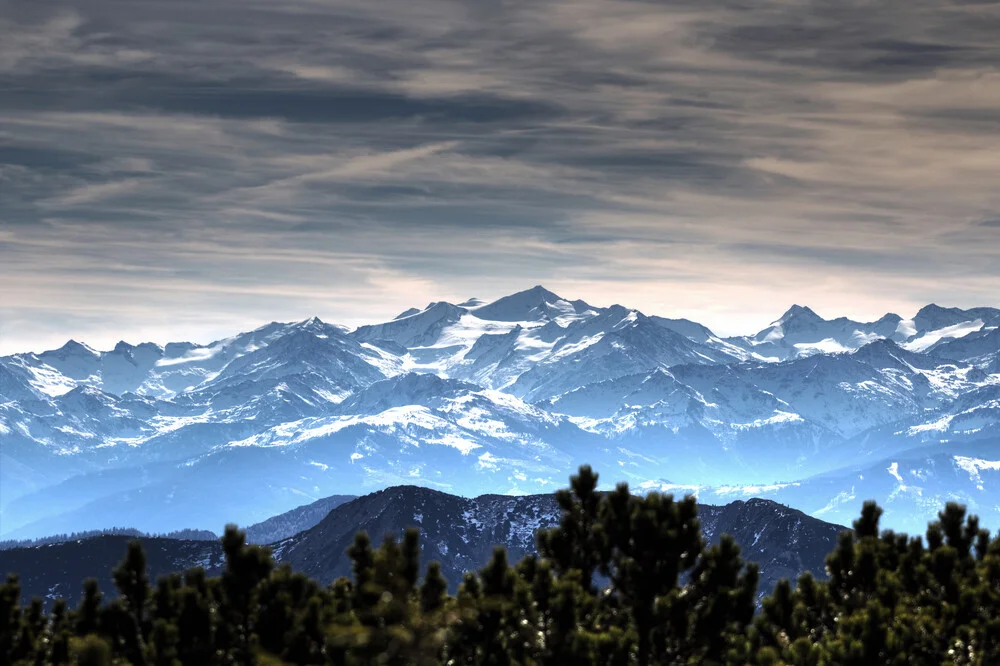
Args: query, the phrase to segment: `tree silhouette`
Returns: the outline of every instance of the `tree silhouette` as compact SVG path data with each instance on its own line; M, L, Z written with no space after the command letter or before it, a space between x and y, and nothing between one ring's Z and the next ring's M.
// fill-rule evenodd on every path
M353 574L324 586L284 566L276 567L267 548L247 545L244 534L230 525L222 539L226 560L222 575L210 579L201 568L162 577L151 587L141 543L133 541L112 576L120 596L106 602L94 579L85 580L83 600L74 611L58 600L47 614L40 598L24 604L16 575L0 586L0 664L146 664L158 666L261 664L413 664L621 666L656 664L794 665L947 664L952 666L1000 664L1000 540L993 538L959 505L947 504L921 538L880 529L881 509L866 502L851 531L844 531L827 559L826 581L806 572L794 583L781 581L758 603L758 568L744 562L734 539L724 535L712 546L701 535L695 501L654 493L636 497L624 484L607 493L597 492L597 475L584 466L557 498L562 515L556 527L538 533L539 553L512 564L501 547L480 570L466 573L453 597L436 561L428 564L421 578L420 543L416 529L385 537L378 549L360 532L348 550Z

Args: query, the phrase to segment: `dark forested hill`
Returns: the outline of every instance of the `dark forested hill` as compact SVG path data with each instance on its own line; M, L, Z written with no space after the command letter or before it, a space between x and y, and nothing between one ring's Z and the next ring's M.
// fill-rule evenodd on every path
M387 534L401 535L408 526L420 527L423 561L440 560L444 575L454 590L465 571L475 570L488 560L495 545L505 545L513 562L536 550L534 532L557 524L559 512L553 495L511 496L487 495L471 499L413 486L398 486L338 504L317 525L271 545L275 558L325 584L350 573L350 561L345 552L358 531L367 531L376 544ZM807 569L822 579L825 555L833 549L840 528L768 500L751 499L722 506L699 505L699 513L705 540L716 542L723 533L732 534L747 559L760 564L762 590L770 590L781 577L793 579ZM0 551L0 573L19 573L25 599L38 596L51 600L60 596L75 604L81 594L83 579L95 576L106 593L112 593L111 570L122 558L130 536L108 535L49 545ZM219 542L143 537L152 577L200 565L213 572L223 560ZM299 515L249 528L258 543L269 528L273 533L300 519L302 526L316 522L312 514L322 502L304 507Z
M65 542L24 548L16 548L0 551L0 574L15 573L19 575L25 601L39 596L49 602L61 596L73 605L82 597L82 582L89 577L96 578L106 595L116 596L111 570L123 559L128 544L134 537L123 535L106 535ZM223 564L223 551L219 541L185 540L160 537L141 537L141 541L145 550L151 579L172 572L180 572L195 566L203 567L210 573L217 571Z
M400 536L407 526L417 526L421 531L424 561L439 560L452 588L460 581L464 571L476 569L489 559L494 545L505 545L512 562L535 550L534 532L541 528L553 527L560 514L553 495L510 496L487 495L471 499L413 486L399 486L365 496L333 509L316 527L274 545L276 558L319 580L327 582L350 573L350 561L345 552L359 529L367 532L377 544L385 534ZM698 505L704 538L715 543L723 533L731 534L743 549L745 558L760 565L762 590L770 590L781 577L793 579L806 570L824 578L824 558L833 548L841 526L827 523L769 500L752 499L721 506Z

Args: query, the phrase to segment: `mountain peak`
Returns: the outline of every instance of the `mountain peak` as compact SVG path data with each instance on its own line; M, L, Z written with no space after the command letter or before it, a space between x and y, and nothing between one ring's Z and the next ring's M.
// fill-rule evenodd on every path
M551 297L557 299L557 300L561 298L543 286L539 284L526 291L533 293L539 294L547 297Z
M894 341L887 338L880 338L869 343L863 345L851 353L854 357L860 359L883 358L888 355L895 357L901 354L908 353Z
M355 339L364 342L382 342L387 341L403 347L431 345L436 341L444 328L459 321L469 310L444 301L431 302L422 310L411 309L404 312L391 321L381 324L361 326L352 333Z
M932 303L921 308L916 314L913 319L918 331L924 331L936 329L975 319L974 315L959 308L948 308Z
M514 293L506 298L514 298L529 299L538 302L549 302L549 303L566 300L560 296L540 285L536 285L528 289Z
M394 321L406 318L420 313L422 311L419 309L414 307L406 310L402 312L393 319Z
M956 308L946 308L935 303L931 303L924 306L918 310L917 315L929 315L943 313L955 312Z
M560 314L575 312L575 307L563 298L539 285L498 299L475 310L475 315L482 319L498 321L508 321L549 320Z
M930 369L937 367L939 362L932 357L916 354L901 346L896 342L887 338L882 338L864 345L852 353L852 357L880 369L892 367L904 371L910 371L914 368Z
M790 307L777 322L785 323L793 319L799 320L816 321L824 321L823 318L816 314L813 310L806 306L795 304Z
M83 354L93 356L97 356L100 354L92 348L85 344L72 339L70 339L61 347L53 352L45 352L48 353L58 353L64 355L74 354L72 355Z
M507 300L507 299L520 301L537 305L544 303L552 303L566 301L562 297L540 285L535 285L529 289L523 290L497 300Z
M898 343L888 338L879 338L869 343L862 345L857 351L859 352L865 349L875 349L902 350Z
M890 324L896 325L903 320L901 316L895 313L889 312L884 315L874 323L879 324Z
M336 336L348 333L349 329L341 325L331 323L324 321L317 316L313 316L308 319L294 323L282 329L283 333L289 331L305 331L315 335L325 336L334 335Z
M436 301L428 304L424 311L450 311L461 308L460 307L446 301Z

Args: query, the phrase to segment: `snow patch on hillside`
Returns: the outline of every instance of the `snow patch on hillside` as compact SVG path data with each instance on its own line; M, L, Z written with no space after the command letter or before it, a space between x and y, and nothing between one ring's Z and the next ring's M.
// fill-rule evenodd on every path
M914 340L904 343L900 346L910 351L921 352L926 350L943 339L950 338L960 338L983 329L984 323L982 319L975 320L956 324L932 331L928 331Z
M955 455L954 459L957 466L968 473L971 480L975 483L978 490L984 490L983 480L981 476L981 471L1000 471L1000 461L991 461L970 457Z
M816 342L810 342L794 343L794 348L803 355L807 355L819 353L828 354L852 351L852 349L843 345L832 338L826 338Z
M37 367L25 366L31 375L29 382L31 386L40 392L51 397L61 396L75 388L80 384L47 365L42 365ZM91 377L81 382L84 383L97 381L97 377Z

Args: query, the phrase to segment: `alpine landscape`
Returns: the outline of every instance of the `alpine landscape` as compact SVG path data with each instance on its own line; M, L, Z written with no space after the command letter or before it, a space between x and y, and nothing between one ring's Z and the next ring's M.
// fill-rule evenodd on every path
M819 0L282 0L0 0L0 666L997 666L1000 662L1000 6L996 0L823 1Z
M463 499L481 495L546 496L584 463L639 491L694 495L704 504L722 507L753 499L769 499L827 523L849 525L865 500L878 497L893 528L917 533L948 500L964 503L991 527L1000 519L1000 309L927 306L908 319L890 313L872 323L822 318L806 306L793 306L770 326L754 335L722 338L696 322L651 315L620 305L601 307L563 298L539 286L491 302L435 303L403 312L392 321L350 329L314 319L272 324L208 344L119 342L111 351L98 351L72 340L57 350L2 357L3 539L20 540L123 526L158 535L192 528L217 533L229 522L250 526L317 502L318 509L289 515L290 527L261 532L260 543L277 543L315 526L339 503L386 488L417 486L454 501L453 517L469 514ZM437 526L443 543L482 530L522 552L531 550L533 529L557 522L553 506L524 508L516 503L483 519ZM422 497L401 491L390 501L398 516L381 527L390 532L421 523ZM382 509L339 524L340 540ZM490 550L488 545L467 556L470 566ZM442 545L439 555L451 559L455 552ZM784 533L772 546L787 548Z

